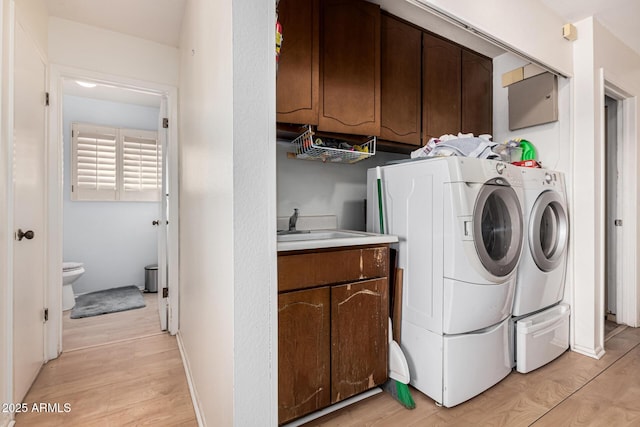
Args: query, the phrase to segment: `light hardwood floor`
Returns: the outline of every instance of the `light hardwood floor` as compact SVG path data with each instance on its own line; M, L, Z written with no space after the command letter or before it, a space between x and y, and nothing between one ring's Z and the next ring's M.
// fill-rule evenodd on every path
M197 426L196 419L175 337L159 332L157 313L152 294L145 296L148 308L85 319L70 320L66 315L63 343L69 348L57 359L46 364L26 398L28 404L38 403L69 404L71 411L67 413L45 413L29 412L16 416L17 426L115 426L140 425L167 426ZM411 391L418 407L408 411L384 392L307 424L311 426L351 427L372 426L380 427L467 426L640 426L640 328L610 329L612 336L606 340L606 355L598 361L569 351L555 361L529 374L511 373L505 380L473 399L453 408L438 408L433 401L416 390ZM92 330L97 337L88 337Z
M500 383L471 400L453 408L437 407L433 400L415 390L411 391L417 406L415 410L407 410L384 392L307 424L307 426L378 426L510 426L640 426L640 329L627 328L606 341L606 354L602 359L597 360L571 352L567 352L551 363L529 374L512 373Z
M44 366L25 399L30 411L16 415L16 426L118 426L141 425L164 426L197 426L196 419L176 338L161 331L155 302L156 294L144 294L147 308L82 319L69 319L69 312L65 313L63 323L63 353L58 359L51 361ZM31 410L34 403L58 404L60 412L36 412ZM64 404L68 404L69 412L64 412Z
M75 319L70 318L71 310L63 312L63 336L62 347L65 352L98 345L102 345L128 339L145 337L162 333L158 314L157 293L144 293L143 297L146 305L144 308L90 317Z

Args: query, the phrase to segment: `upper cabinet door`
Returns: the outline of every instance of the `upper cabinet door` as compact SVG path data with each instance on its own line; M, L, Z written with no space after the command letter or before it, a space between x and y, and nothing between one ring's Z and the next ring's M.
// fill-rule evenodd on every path
M423 33L423 119L424 143L426 144L430 138L448 134L457 134L461 128L461 47L439 38Z
M380 139L418 146L422 143L420 139L421 127L421 95L422 31L412 26L387 15L383 14L381 20L381 123Z
M492 72L492 60L463 49L462 56L462 133L468 133L472 132L476 135L492 133L492 81L493 77Z
M380 135L380 10L378 5L359 0L324 0L323 4L322 27L322 46L320 96L320 113L318 129L323 131L363 135Z
M276 108L277 122L318 125L319 75L319 0L302 1L298 0L280 0L278 7L280 21L283 28L283 43L278 68L276 90Z

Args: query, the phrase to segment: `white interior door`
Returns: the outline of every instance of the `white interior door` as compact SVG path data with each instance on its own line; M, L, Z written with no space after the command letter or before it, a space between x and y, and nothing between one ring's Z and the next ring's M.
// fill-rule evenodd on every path
M159 142L162 148L162 180L161 193L158 218L159 218L158 231L158 282L157 291L159 316L162 330L167 330L168 316L168 302L163 291L167 286L167 277L168 267L167 263L168 199L169 195L168 190L167 179L168 175L167 170L167 151L167 129L164 125L164 118L167 117L167 103L164 97L161 102L158 133Z
M44 292L46 232L45 225L45 114L46 66L34 43L18 23L15 30L14 123L14 154L13 165L14 243L13 247L14 295L14 328L13 332L14 370L14 402L21 402L38 373L44 361Z

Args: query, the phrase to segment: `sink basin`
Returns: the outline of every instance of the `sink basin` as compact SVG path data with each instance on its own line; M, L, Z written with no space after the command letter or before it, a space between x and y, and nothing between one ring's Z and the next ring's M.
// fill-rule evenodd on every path
M369 235L368 233L332 230L313 230L315 231L287 234L281 234L277 236L277 242L283 242L304 241L313 240L338 239L348 238L365 237Z

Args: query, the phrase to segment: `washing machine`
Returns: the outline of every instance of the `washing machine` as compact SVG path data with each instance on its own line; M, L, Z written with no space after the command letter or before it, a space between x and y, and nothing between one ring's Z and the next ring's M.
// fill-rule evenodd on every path
M461 157L441 157L400 162L380 168L383 198L383 218L387 228L384 232L398 236L398 266L404 270L402 326L402 347L409 365L412 385L444 406L454 406L471 398L497 383L511 371L509 348L509 324L515 288L516 272L523 246L522 177L517 167L499 161ZM379 223L376 169L369 169L368 177L367 229L379 233Z
M569 224L564 175L560 172L537 168L520 168L522 178L524 198L524 217L526 230L522 258L518 269L514 301L512 333L514 337L513 364L519 372L525 373L538 368L562 354L569 347L568 338L570 307L565 304L559 305L563 298L567 260L567 251L569 232Z

